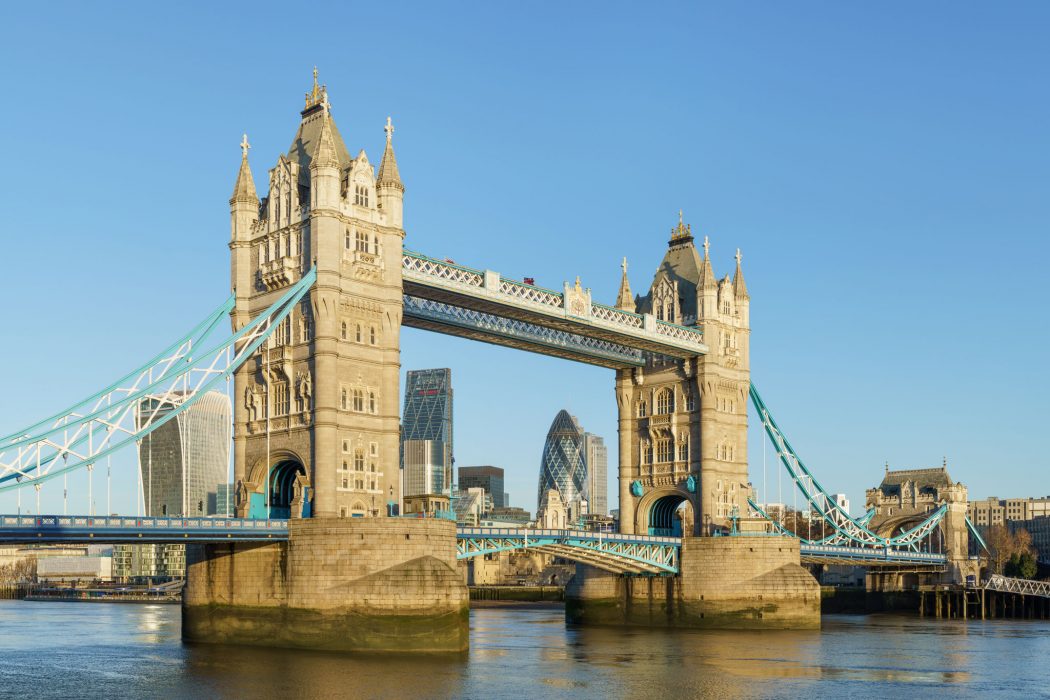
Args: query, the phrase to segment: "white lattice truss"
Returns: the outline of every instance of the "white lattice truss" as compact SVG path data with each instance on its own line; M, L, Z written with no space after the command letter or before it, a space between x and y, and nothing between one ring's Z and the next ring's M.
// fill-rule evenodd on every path
M992 574L982 586L987 590L1050 598L1050 582L1006 577L998 574Z
M137 442L191 406L196 398L217 387L225 388L224 381L256 351L308 290L317 276L312 269L267 309L231 336L205 349L200 348L203 342L233 307L232 297L214 311L192 331L147 363L101 391L79 402L70 408L0 440L0 492L32 483L38 490L44 481L80 468L92 469L94 464L125 446Z
M471 269L448 261L442 261L405 250L403 257L402 275L405 282L454 292L464 297L494 302L503 306L525 310L551 318L570 318L577 324L613 332L649 344L661 344L681 357L705 354L707 349L703 342L703 330L697 327L682 326L658 320L650 315L642 315L614 307L591 302L583 303L581 299L589 299L589 292L582 298L577 287L576 297L567 300L566 294L533 285L502 278L498 273Z
M544 327L525 322L426 299L404 295L404 316L458 327L489 336L516 340L524 344L562 350L571 354L600 358L623 366L644 366L645 358L642 351L600 339Z
M678 560L681 543L680 539L667 537L647 537L577 531L518 529L460 528L457 533L457 558L464 559L507 551L537 551L554 555L617 574L654 575L674 574L678 572Z

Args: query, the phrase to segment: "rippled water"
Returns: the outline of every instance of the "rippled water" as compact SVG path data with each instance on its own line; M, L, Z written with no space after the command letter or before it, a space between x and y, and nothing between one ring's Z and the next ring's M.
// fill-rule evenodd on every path
M1050 623L1030 621L946 622L894 616L828 616L820 632L681 631L566 627L561 608L482 608L471 611L471 651L462 655L406 656L356 656L284 650L181 644L179 606L0 601L0 697L41 698L99 697L112 698L331 698L354 697L402 698L667 697L907 697L1046 696L1050 686Z

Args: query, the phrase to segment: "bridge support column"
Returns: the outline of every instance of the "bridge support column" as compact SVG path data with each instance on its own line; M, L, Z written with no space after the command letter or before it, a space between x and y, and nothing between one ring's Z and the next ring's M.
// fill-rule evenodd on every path
M572 623L694 627L699 628L816 629L820 627L820 585L801 565L798 540L776 537L687 537L683 539L680 576L665 578L626 577L581 566L565 591L567 620Z
M468 592L456 564L454 522L428 520L311 518L290 521L289 542L264 545L199 545L187 547L187 581L183 599L183 637L185 641L348 651L447 652L464 651L468 644Z

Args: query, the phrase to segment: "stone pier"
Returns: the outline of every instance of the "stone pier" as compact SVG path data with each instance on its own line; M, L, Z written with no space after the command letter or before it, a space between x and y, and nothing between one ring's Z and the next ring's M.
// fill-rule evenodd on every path
M240 544L187 546L187 580L183 600L183 637L185 641L353 651L456 652L468 649L469 594L455 563L455 524L447 521L376 518L319 518L291 520L289 541L265 545Z
M798 540L778 537L683 537L680 575L675 577L627 577L582 566L566 589L566 620L573 623L717 628L790 629L818 629L820 625L820 588L818 582L800 565Z

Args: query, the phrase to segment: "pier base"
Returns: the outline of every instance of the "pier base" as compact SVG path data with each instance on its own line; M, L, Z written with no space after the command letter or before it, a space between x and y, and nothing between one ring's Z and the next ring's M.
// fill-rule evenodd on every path
M187 581L182 601L183 637L184 641L349 651L452 652L467 650L469 602L467 589L455 563L455 524L444 520L340 519L291 519L289 542L260 545L244 543L187 546Z
M820 629L820 584L800 565L798 540L776 537L688 537L683 539L679 577L625 577L581 565L565 592L567 621L581 624L615 624L709 628L796 629Z

